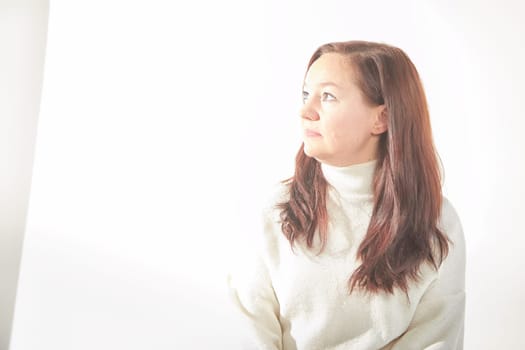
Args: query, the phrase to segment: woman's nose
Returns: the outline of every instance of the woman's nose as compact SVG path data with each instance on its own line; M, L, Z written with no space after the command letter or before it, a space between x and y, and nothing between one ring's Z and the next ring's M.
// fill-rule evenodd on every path
M306 102L303 106L300 111L300 114L301 118L311 120L318 120L319 118L319 116L315 108L312 108L312 106Z

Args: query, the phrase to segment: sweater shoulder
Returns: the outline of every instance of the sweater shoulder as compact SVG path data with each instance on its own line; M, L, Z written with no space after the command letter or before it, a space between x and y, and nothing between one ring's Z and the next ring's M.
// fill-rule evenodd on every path
M439 269L440 279L446 282L442 284L453 291L464 290L466 259L466 247L463 229L460 219L456 210L448 199L444 197L443 200L442 209L439 227L442 232L449 240L448 253Z
M276 206L287 199L288 188L286 184L279 182L278 183L266 184L258 188L259 195L242 208L243 214L240 219L240 228L233 248L232 249L235 261L230 268L233 272L238 274L237 270L249 271L251 267L257 265L259 270L261 262L266 267L274 266L278 260L280 242L285 238L281 230L280 210Z
M285 203L289 200L290 196L289 189L289 184L285 182L279 182L273 184L269 187L267 191L267 195L265 196L264 201L261 205L261 211L264 217L270 218L270 217L275 219L275 216L279 214L279 205Z
M243 236L248 240L255 243L253 244L265 246L262 242L266 242L273 241L281 234L280 230L281 224L281 210L278 205L284 203L289 199L289 186L283 182L265 184L265 185L259 188L259 195L243 209L246 214L241 219Z
M441 212L439 223L439 227L442 231L453 243L457 241L457 244L464 245L464 235L462 226L460 218L455 208L447 197L443 197Z

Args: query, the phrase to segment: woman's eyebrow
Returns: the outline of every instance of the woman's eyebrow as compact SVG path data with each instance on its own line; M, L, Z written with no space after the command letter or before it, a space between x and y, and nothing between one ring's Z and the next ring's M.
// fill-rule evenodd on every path
M342 88L341 86L333 82L329 81L324 81L326 82L321 82L317 84L314 84L320 87L331 86L333 86L337 88ZM305 82L303 85L303 87L307 87L309 85Z

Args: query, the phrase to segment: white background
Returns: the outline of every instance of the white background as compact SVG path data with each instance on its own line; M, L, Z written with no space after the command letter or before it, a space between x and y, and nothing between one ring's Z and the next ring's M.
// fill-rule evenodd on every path
M302 78L307 61L317 46L328 41L359 39L381 41L403 48L415 63L426 89L437 147L445 168L444 191L461 215L467 242L467 282L466 349L516 349L525 347L521 318L525 311L522 207L521 200L525 195L523 153L525 57L523 7L516 1L483 2L479 1L294 1L187 1L55 1L51 2L43 89L30 198L11 344L11 350L48 349L232 349L236 323L227 306L225 273L242 226L255 222L256 208L273 182L291 175L295 153L299 146L298 114Z

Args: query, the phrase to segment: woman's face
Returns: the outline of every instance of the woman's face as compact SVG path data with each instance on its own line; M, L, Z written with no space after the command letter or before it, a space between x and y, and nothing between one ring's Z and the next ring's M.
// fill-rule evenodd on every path
M344 166L361 163L375 159L378 145L379 135L386 130L386 122L383 111L384 106L372 106L367 102L356 84L356 77L348 58L340 54L334 53L328 53L323 55L313 63L309 69L305 78L303 92L304 104L300 112L303 130L304 152L309 156L315 158L321 162L336 166Z

